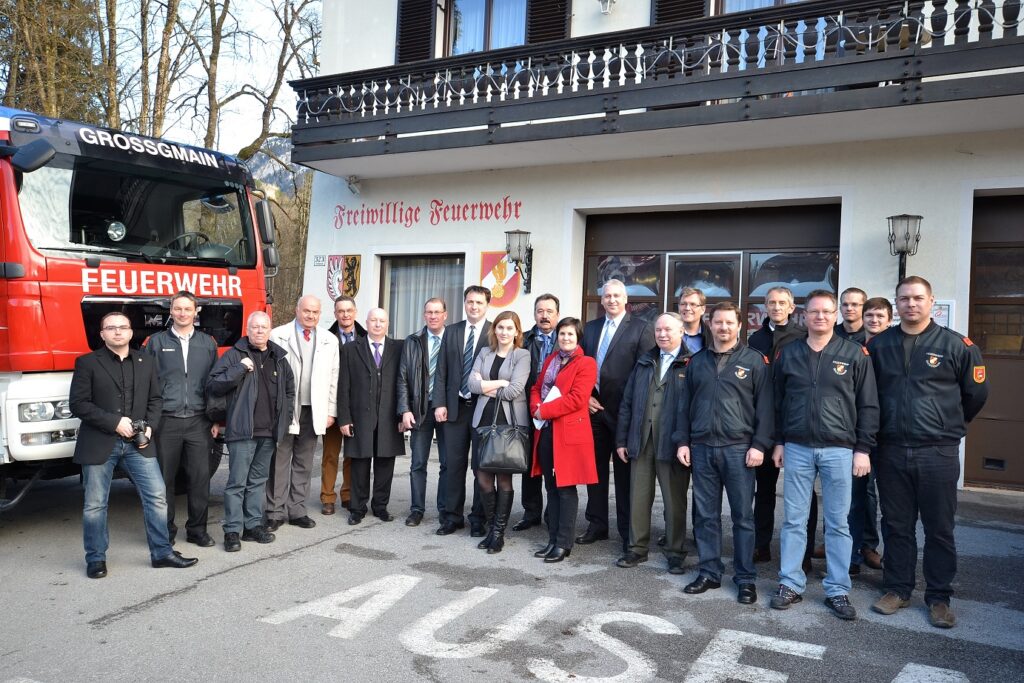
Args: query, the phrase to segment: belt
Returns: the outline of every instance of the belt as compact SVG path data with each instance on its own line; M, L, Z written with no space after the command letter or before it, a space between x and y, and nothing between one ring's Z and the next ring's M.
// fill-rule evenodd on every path
M468 405L473 403L474 399L473 397L467 398L462 398L460 397L459 401L461 404Z

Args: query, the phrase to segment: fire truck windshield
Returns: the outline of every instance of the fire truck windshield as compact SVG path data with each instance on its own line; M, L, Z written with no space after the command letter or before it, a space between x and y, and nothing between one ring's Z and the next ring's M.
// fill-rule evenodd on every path
M34 247L52 256L91 254L102 260L223 264L251 268L256 262L251 215L244 188L235 183L169 173L92 158L58 154L46 167L24 175L19 197L26 232Z

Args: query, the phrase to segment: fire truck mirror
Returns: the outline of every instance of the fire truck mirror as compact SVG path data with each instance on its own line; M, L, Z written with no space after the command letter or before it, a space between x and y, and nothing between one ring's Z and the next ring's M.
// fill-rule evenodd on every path
M256 203L257 221L262 242L266 245L271 245L275 243L276 239L276 233L275 224L269 201L261 200Z
M54 149L48 141L40 138L18 148L17 152L13 155L11 162L15 169L24 173L29 173L37 170L49 163L56 153Z
M263 254L264 266L267 268L272 268L276 269L280 264L280 258L279 253L275 246L271 245L266 245L263 250Z

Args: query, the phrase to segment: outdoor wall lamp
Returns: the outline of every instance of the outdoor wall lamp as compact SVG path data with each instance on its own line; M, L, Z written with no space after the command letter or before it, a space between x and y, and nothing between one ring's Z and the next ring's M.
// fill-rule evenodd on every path
M920 232L921 228L922 216L916 215L901 214L888 217L888 236L891 255L899 256L899 277L898 281L902 281L906 276L906 266L907 256L916 254L921 237Z
M521 274L524 294L531 294L532 264L533 249L530 243L530 232L517 229L505 231L506 239L506 252L515 269Z
M601 6L601 14L610 14L612 5L615 4L616 0L597 0Z

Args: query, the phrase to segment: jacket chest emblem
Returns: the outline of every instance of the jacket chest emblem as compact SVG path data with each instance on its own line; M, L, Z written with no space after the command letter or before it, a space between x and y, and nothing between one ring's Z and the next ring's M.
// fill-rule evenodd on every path
M840 361L833 361L833 372L837 375L842 376L847 374L849 363L844 362Z
M750 369L739 366L735 366L735 370L734 375L739 379L745 379L749 374Z
M943 356L939 354L932 353L928 352L930 353L926 353L926 357L925 361L928 366L932 368L937 368L941 363Z

